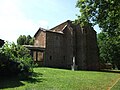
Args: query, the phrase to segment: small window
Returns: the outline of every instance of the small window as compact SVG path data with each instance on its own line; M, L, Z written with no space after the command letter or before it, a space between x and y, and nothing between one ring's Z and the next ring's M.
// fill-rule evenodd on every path
M63 56L63 60L65 61L65 56Z
M58 38L60 37L56 36L56 40L60 39Z
M50 56L50 60L52 60L52 56Z

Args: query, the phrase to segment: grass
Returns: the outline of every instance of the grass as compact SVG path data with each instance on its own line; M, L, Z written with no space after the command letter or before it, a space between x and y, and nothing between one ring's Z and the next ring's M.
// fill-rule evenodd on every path
M34 76L34 77L24 81L21 81L15 78L12 78L0 79L0 89L5 90L106 90L113 85L115 81L119 78L120 78L120 74L118 73L103 72L87 71L75 71L59 69L45 68L34 68L35 73ZM120 82L116 83L119 84L114 88L119 88L120 84ZM111 89L114 90L119 90L117 89Z

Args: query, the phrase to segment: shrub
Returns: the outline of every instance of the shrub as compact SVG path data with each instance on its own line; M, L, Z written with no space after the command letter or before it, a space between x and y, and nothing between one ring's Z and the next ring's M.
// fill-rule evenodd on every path
M15 76L13 75L20 76L20 78L24 76L25 78L29 77L32 73L33 72L32 65L33 67L33 62L32 58L30 54L30 51L26 48L20 45L15 45L14 43L10 43L6 42L4 46L0 49L0 75L6 75L6 76L10 75Z

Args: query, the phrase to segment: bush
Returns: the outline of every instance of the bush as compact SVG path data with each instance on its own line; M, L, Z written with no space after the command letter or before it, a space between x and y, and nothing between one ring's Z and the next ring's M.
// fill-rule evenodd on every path
M20 78L24 76L24 78L25 78L29 77L32 73L33 72L32 65L33 67L33 62L32 58L30 54L30 51L26 48L20 45L16 45L13 43L9 43L7 42L0 50L0 75L9 76L7 75L11 76L10 75L12 76L17 75L15 76L20 76Z

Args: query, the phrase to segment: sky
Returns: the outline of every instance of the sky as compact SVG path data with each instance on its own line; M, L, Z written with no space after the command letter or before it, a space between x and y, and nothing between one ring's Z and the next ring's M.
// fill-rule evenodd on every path
M47 29L49 29L65 21L69 20L73 20L77 19L77 16L75 15L79 15L79 9L75 7L77 0L0 0L0 39L2 39L6 41L12 42L16 42L18 37L21 35L29 35L34 36L34 35L40 27ZM100 32L98 26L95 27L95 28L98 33Z

